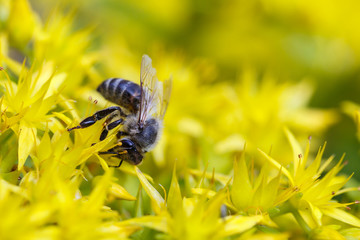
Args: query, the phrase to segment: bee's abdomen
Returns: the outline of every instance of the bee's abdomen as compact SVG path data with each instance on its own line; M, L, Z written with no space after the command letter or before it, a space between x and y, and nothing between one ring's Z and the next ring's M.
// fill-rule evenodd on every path
M106 99L125 108L131 112L136 113L139 109L140 101L141 87L137 84L133 82L119 78L110 78L101 83L97 89L97 91L101 93L105 99Z

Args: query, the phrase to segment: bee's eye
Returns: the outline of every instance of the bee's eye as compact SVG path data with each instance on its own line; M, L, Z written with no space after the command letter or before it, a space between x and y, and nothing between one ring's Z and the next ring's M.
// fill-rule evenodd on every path
M124 148L128 149L135 148L135 144L130 140L128 139L124 139L122 140L121 141L122 144L121 147Z

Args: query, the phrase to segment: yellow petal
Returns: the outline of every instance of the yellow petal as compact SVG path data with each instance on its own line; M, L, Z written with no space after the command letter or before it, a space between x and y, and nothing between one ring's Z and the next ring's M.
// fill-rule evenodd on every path
M109 170L105 172L105 174L101 177L100 181L97 182L89 197L89 200L84 204L84 208L89 212L95 211L93 212L95 212L100 210L103 205L104 202L111 183L111 178L113 174L113 170L111 167Z
M224 185L228 184L231 179L232 178L224 174L218 173L213 174L212 172L207 172L206 171L205 176L207 179L211 179L213 178L219 182ZM189 170L190 174L197 176L202 176L204 175L204 171L200 171L196 169L191 169Z
M142 206L143 202L142 197L142 187L140 184L139 187L136 197L136 200L134 206L134 215L132 216L136 217L140 217L143 216L143 210Z
M314 161L310 164L306 170L306 175L310 176L309 177L313 176L313 178L316 178L316 175L318 171L321 164L321 162L326 145L326 141L322 147L319 147L319 149Z
M171 182L168 196L167 200L167 204L168 208L171 213L175 213L182 209L180 206L182 205L182 197L180 187L177 180L176 173L176 165L174 165L173 174Z
M33 127L29 127L24 121L20 121L19 131L19 135L18 156L18 170L21 170L23 167L27 158L32 150L35 142L37 142L35 138L37 130Z
M53 95L47 98L42 100L40 107L37 113L37 116L42 117L44 116L55 106L58 101L58 95Z
M269 156L264 152L262 150L258 149L258 150L265 158L268 162L283 173L287 177L290 182L292 186L294 186L294 182L293 178L288 170L282 167L282 165L275 160Z
M110 189L110 194L111 194L118 198L126 200L135 201L136 199L136 198L126 191L127 190L120 185L115 183L112 183Z
M317 226L321 226L322 222L321 220L323 215L319 208L315 206L309 202L308 203L310 208L311 214L315 222L316 222Z
M121 169L120 167L119 170L125 173L135 176L137 176L136 170L133 166L133 165L126 163L128 162L123 162L122 167L121 165ZM154 182L152 177L150 175L143 173L142 173L145 177L146 179L152 183Z
M123 226L132 225L146 227L160 231L166 233L168 233L168 227L167 218L163 216L142 216L144 217L134 218L120 222L118 225L119 226Z
M23 67L22 64L21 64L18 62L17 61L5 56L2 56L2 59L6 65L8 69L10 69L17 75L19 75ZM15 88L11 85L16 85L16 84L12 82L10 87L11 88ZM10 92L13 93L13 92L14 91Z
M22 111L18 114L8 118L7 117L5 114L4 116L6 119L6 126L5 124L4 129L0 129L0 131L6 130L6 129L11 127L17 123L23 118L26 113L28 109L27 108L23 110L25 111Z
M301 148L299 143L294 136L290 131L289 129L285 127L284 130L289 142L292 148L293 152L294 173L294 175L296 177L297 169L301 163L299 161L299 154L303 154L303 150Z
M234 134L230 136L229 136L225 139L217 143L215 147L215 151L220 154L232 152L239 152L244 150L245 142L244 138L240 135L238 134Z
M116 235L116 238L114 239L118 239L119 238L124 240L129 239L128 236L129 236L135 232L141 229L141 227L128 225L122 225L122 223L121 221L119 225L116 221L115 223L109 222L111 223L106 223L108 224L110 228L120 228L115 230L117 231ZM111 238L110 238L108 239L113 239Z
M226 189L223 189L218 192L217 192L215 196L210 199L206 204L206 209L204 213L204 219L206 219L206 221L213 222L217 221L217 220L219 217L219 211L224 203L226 196Z
M37 16L33 12L27 0L13 0L11 5L11 9L9 19L8 27L11 33L13 39L19 44L25 44L29 41L32 36L36 26L37 22Z
M193 118L183 117L178 122L178 127L179 131L194 137L198 137L202 135L204 130L203 127L203 125L197 120Z
M332 228L328 226L324 226L324 227L317 228L312 230L309 237L314 240L334 240L332 239L341 240L346 240L346 238L335 229Z
M50 137L48 133L49 132L45 132L41 140L39 145L36 150L37 150L37 155L41 162L41 160L44 160L46 159L51 155L52 151L52 147Z
M208 198L211 198L215 196L216 194L216 192L209 189L199 188L191 188L191 193L197 195L204 195Z
M349 213L337 208L332 208L328 209L322 209L323 214L338 220L349 224L358 227L360 227L360 219Z
M242 156L239 160L239 161L234 160L234 177L233 184L231 190L231 197L232 201L236 208L241 209L243 209L249 206L253 198L253 189L248 173L248 169L245 160L246 159Z
M276 206L274 205L276 198L278 194L278 190L280 187L280 181L281 173L280 170L278 176L272 179L268 184L264 183L264 186L262 190L262 193L260 201L260 205L264 207L265 209L266 210L271 207L272 207ZM282 199L282 201L285 201L289 199L287 199Z
M319 226L319 218L315 216L317 215L315 214L321 214L321 212L314 213L308 203L309 202L303 201L301 201L302 206L299 208L301 208L298 212L305 222L306 224L309 228L315 228L321 226L320 224Z
M59 104L66 110L71 114L72 118L78 121L81 118L78 115L77 111L74 110L75 108L72 102L64 97L65 96L59 95L60 102ZM69 125L73 122L71 120L69 124L67 121L65 121L67 125Z
M45 223L46 220L50 217L52 213L52 210L48 205L44 204L38 204L33 207L32 212L30 216L29 221L35 223Z
M225 237L241 233L251 228L261 221L262 220L262 216L229 216L225 218L225 226L223 231L221 231L221 237Z
M141 184L144 189L148 195L150 197L153 209L155 213L160 213L162 209L163 209L165 205L165 201L164 200L157 190L150 184L146 178L139 169L135 166L134 166L136 173Z
M152 153L155 162L158 167L162 168L165 166L166 162L166 158L165 153L168 140L168 136L164 133L154 149L153 149Z
M97 143L92 146L87 148L83 150L80 159L81 157L81 162L79 163L85 162L91 155L100 151L108 144L114 139L115 135L112 135L108 137L104 139L104 140Z
M99 159L100 164L104 170L105 171L107 171L109 168L108 164L106 162L102 157L97 154L94 155Z
M17 194L24 197L24 198L28 198L28 197L24 189L16 185L11 184L6 181L2 179L0 179L0 200L5 198L9 193L10 192Z
M360 229L358 228L348 228L350 229L345 229L340 231L340 233L349 239L360 239L359 237L360 235Z

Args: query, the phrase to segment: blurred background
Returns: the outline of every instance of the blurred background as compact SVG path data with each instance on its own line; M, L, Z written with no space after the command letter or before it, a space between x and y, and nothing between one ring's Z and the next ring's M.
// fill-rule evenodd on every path
M120 77L139 82L140 57L146 52L153 60L153 66L157 69L159 79L167 79L171 73L174 80L171 102L165 120L164 136L152 156L153 160L143 161L146 169L154 172L171 169L176 159L180 169L185 166L197 168L208 164L210 170L215 167L217 172L230 173L234 155L243 151L245 141L247 152L257 158L257 147L269 153L286 164L292 160L291 148L283 132L285 126L293 132L303 148L311 135L313 152L327 140L326 157L335 153L337 160L345 151L348 164L343 171L350 173L360 169L359 142L356 136L356 125L353 119L353 111L360 102L360 32L356 29L360 24L360 2L355 0L333 1L294 1L274 0L270 1L256 0L252 1L226 0L222 1L208 0L174 0L166 1L150 0L146 1L104 0L77 0L75 7L73 1L58 1L30 0L32 7L45 21L55 6L68 9L75 19L73 29L90 28L88 51L96 53L93 67L97 74L81 81L79 92L71 96L75 100L82 99L84 107L90 96L98 98L94 90L102 80L111 77ZM86 117L84 111L80 117ZM354 178L360 179L359 173Z
M111 222L137 217L158 214L153 199L171 198L170 184L173 173L178 181L186 213L193 212L194 221L174 219L175 226L185 224L196 231L204 226L214 232L213 225L202 221L206 217L225 228L223 221L211 217L220 204L230 200L241 204L229 209L231 214L269 214L270 218L252 230L273 233L271 219L279 214L267 207L280 205L292 195L291 203L293 216L302 225L294 211L303 212L315 231L328 229L332 236L338 229L327 219L321 220L323 214L359 227L360 223L345 211L334 212L340 205L332 201L358 203L360 180L360 30L360 2L356 0L333 1L235 0L151 0L145 1L131 0L0 0L0 73L0 166L1 185L6 186L3 199L6 231L9 235L37 229L36 221L42 228L40 234L68 232L77 235L77 229L94 238L91 230L97 228L102 232L117 233ZM148 153L139 168L157 190L147 187L136 168L126 162L119 168L106 171L109 166L117 166L120 160L108 155L96 153L108 150L115 144L114 135L118 129L111 130L107 138L99 144L104 119L87 128L68 132L69 128L77 126L81 120L113 104L105 100L96 90L103 80L115 77L123 78L139 83L141 58L143 54L149 55L161 81L173 77L173 86L169 106L165 116L162 136L155 149ZM326 145L320 176L315 176L316 164L292 186L286 173L281 177L278 170L285 168L299 173L298 163L314 159L319 147ZM299 236L297 226L285 216L280 221L280 231L291 224L291 236ZM146 229L133 239L153 239L159 232ZM240 161L238 177L234 177L234 161L245 152L245 161ZM273 169L263 157L267 154L282 166ZM343 164L334 166L340 159L345 152L345 165L339 177L334 177ZM220 193L216 199L217 205L204 200L214 192ZM358 229L344 228L347 233L356 236ZM350 176L350 180L343 190L337 190ZM280 191L269 191L268 186L278 186ZM360 210L357 204L351 208L359 215ZM246 190L252 197L242 199ZM319 196L317 189L327 186ZM12 209L21 210L22 214L14 214ZM201 219L201 227L192 223ZM309 155L304 150L310 142ZM87 211L90 204L95 211ZM101 208L106 197L106 208ZM272 228L262 230L267 224ZM283 213L288 212L286 204Z

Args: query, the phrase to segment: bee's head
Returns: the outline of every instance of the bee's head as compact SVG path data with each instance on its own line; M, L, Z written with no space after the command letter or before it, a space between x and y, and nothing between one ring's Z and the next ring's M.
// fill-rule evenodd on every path
M135 143L132 140L128 139L124 139L120 141L122 142L121 148L126 150L128 154L127 153L127 157L124 160L134 165L137 165L142 162L143 156L138 150L136 147Z

